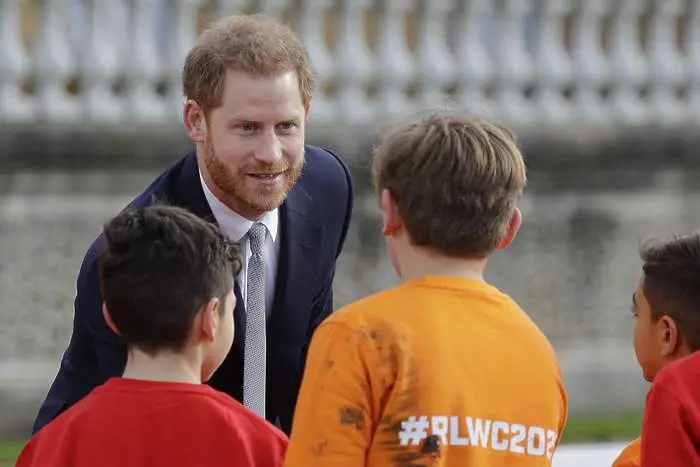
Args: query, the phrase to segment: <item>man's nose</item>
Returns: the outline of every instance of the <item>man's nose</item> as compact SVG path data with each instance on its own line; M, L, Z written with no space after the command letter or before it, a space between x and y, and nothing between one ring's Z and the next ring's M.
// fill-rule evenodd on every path
M282 157L282 144L277 134L273 131L269 132L265 132L261 139L261 143L256 153L256 159L264 163L273 164L279 161Z

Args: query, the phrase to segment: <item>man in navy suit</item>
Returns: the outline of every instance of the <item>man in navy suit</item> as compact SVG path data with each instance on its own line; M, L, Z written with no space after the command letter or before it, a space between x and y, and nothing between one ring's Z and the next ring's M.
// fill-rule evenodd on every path
M142 206L159 201L183 207L199 216L217 223L229 237L240 242L246 255L242 272L236 281L235 340L229 355L208 383L239 400L289 434L310 338L316 327L333 310L332 289L336 260L342 249L350 221L353 202L353 187L349 170L337 154L304 144L305 126L310 109L312 80L305 48L288 28L261 17L234 16L219 22L204 32L186 58L183 73L183 86L186 102L182 110L185 127L196 148L160 175L129 206ZM55 379L35 421L34 433L109 377L121 375L128 357L124 344L103 319L98 264L105 242L101 234L88 249L78 275L72 336Z

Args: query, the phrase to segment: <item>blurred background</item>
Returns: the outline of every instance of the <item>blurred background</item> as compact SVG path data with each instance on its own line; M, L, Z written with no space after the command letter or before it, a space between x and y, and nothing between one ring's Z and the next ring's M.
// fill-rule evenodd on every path
M351 231L338 266L335 287L338 306L396 283L385 254L376 205L369 185L368 158L378 130L394 117L429 107L467 111L499 118L517 130L529 167L529 186L522 204L525 225L512 248L495 256L486 278L519 301L554 344L561 362L572 406L566 441L628 440L637 435L646 389L632 349L631 296L640 272L639 243L650 237L694 230L700 211L698 142L700 123L700 0L0 0L0 437L7 462L28 435L37 410L57 370L71 331L75 280L83 254L106 220L113 216L161 171L191 148L179 119L183 100L179 80L184 57L202 27L218 16L239 12L266 12L293 26L308 47L319 85L313 99L307 141L340 152L354 172L358 196Z

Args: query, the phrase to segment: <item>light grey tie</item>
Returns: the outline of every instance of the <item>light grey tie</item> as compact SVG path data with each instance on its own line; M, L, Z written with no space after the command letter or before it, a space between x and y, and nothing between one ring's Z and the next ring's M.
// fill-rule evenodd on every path
M247 266L246 322L244 356L244 384L243 391L244 405L262 417L265 417L266 361L266 324L265 301L265 279L263 255L263 245L266 234L266 227L260 223L254 223L248 233L251 252L251 256Z

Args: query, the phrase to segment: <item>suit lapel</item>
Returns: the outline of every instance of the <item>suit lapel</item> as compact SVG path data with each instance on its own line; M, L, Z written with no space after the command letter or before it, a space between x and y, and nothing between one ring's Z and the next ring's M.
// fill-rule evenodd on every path
M177 205L185 208L199 217L204 219L212 223L218 224L206 199L201 183L197 161L196 154L192 152L185 157L173 194L174 199L170 201ZM244 345L245 317L245 308L238 282L236 280L234 290L237 301L234 312L234 318L235 332L234 345L243 350Z
M268 346L272 343L281 344L285 341L294 342L304 341L308 326L310 309L315 291L312 289L314 282L312 275L317 271L318 251L321 245L323 227L311 218L313 201L301 183L297 183L280 208L280 252L272 313L268 322ZM185 157L177 180L174 184L173 199L167 201L187 209L203 219L216 223L202 188L195 152L191 152ZM234 346L243 352L245 333L245 307L237 281L235 287L237 301L234 312L235 330ZM285 346L276 345L272 348L284 349Z
M282 349L286 346L280 346L284 341L299 342L303 340L306 333L314 291L312 290L318 257L318 250L321 244L323 227L310 217L313 201L301 184L298 183L280 208L281 233L280 238L280 252L272 313L268 325L268 344L274 342L276 348Z
M197 216L213 223L217 223L215 219L204 194L201 183L195 152L190 152L184 159L177 180L174 184L173 195L173 199L169 201L178 206L185 208Z

